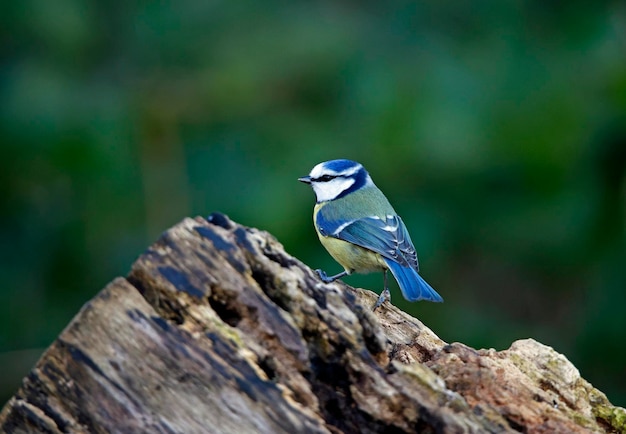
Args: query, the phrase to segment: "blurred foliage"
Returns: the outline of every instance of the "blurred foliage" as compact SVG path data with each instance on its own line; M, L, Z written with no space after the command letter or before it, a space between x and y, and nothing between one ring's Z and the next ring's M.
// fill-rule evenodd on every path
M311 223L313 193L295 180L320 161L341 157L362 162L405 220L420 254L423 275L447 300L443 305L406 303L395 290L394 303L420 318L444 339L481 347L507 348L514 339L533 337L566 354L615 404L626 405L626 8L623 2L405 2L282 2L222 1L137 2L74 0L27 0L0 5L1 39L0 104L0 221L0 348L3 376L0 398L9 398L42 349L49 345L80 307L115 276L126 274L133 261L160 233L186 216L222 211L243 224L268 230L305 263L335 273L340 269L317 242ZM380 291L381 275L347 277L346 282Z

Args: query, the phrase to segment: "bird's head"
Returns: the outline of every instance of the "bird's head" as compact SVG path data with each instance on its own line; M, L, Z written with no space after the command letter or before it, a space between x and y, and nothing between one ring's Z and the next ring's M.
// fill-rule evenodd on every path
M309 175L298 179L300 181L311 185L315 193L316 197L318 203L335 200L373 183L368 173L361 164L354 161L342 159L323 162L316 165L311 171Z

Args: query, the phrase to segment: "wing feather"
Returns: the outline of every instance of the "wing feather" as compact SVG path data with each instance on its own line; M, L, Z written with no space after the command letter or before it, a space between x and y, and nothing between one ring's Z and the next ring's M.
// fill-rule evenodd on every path
M376 216L368 217L352 220L345 220L331 221L324 219L323 212L318 215L317 224L322 235L331 236L355 244L375 252L404 266L409 266L419 272L419 266L416 252L406 228L400 217L396 215L388 215L383 219Z

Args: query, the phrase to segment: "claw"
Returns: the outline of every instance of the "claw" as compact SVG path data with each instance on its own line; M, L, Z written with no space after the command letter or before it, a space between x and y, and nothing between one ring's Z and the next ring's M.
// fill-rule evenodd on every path
M384 270L384 288L372 309L374 312L379 307L386 301L384 300L389 300L390 302L390 292L388 288L387 279L387 270Z
M315 270L321 280L325 283L330 283L348 274L347 273L346 271L345 271L333 276L328 276L324 271L320 269Z
M385 288L381 293L374 306L372 310L374 311L382 305L386 300L390 300L390 292L388 288Z
M326 283L330 283L332 280L329 279L327 275L324 271L320 269L316 269L315 271L318 275L321 280Z

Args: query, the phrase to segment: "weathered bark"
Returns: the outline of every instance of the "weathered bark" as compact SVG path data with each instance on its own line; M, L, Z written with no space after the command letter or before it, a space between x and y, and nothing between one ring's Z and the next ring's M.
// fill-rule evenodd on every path
M377 295L339 283L323 284L309 268L287 254L270 234L235 224L218 213L209 219L186 219L166 233L136 261L128 278L116 278L81 310L24 380L21 388L0 413L0 426L7 433L141 432L168 433L431 432L548 432L623 432L626 428L626 410L611 405L605 396L580 377L576 368L562 355L532 339L517 341L506 351L476 350L459 343L447 344L416 319L388 304L374 314L370 309Z

